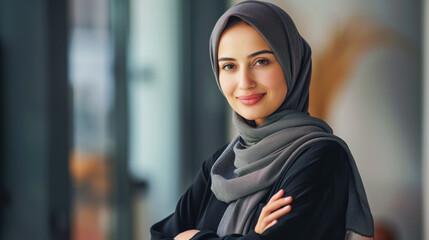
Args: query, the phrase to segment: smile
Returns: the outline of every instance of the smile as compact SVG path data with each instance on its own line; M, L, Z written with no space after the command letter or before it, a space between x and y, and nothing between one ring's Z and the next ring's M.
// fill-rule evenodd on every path
M258 94L253 94L242 96L237 97L238 100L243 104L248 106L253 105L259 102L265 95L265 93L256 93Z

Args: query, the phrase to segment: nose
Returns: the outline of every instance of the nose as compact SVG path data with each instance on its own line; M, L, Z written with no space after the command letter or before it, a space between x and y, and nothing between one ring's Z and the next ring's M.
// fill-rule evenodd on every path
M254 80L253 75L249 69L247 68L243 68L240 70L238 87L245 90L247 89L251 89L256 87L256 83Z

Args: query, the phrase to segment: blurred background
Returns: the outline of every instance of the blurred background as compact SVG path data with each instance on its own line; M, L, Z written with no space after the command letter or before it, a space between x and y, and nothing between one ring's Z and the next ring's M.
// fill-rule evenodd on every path
M208 39L215 22L228 7L238 2L230 0L203 1L193 0L44 0L25 1L1 0L0 8L0 239L72 239L76 240L133 239L150 239L149 227L174 211L176 202L192 181L202 162L235 134L230 119L230 111L214 80L208 57ZM422 0L334 0L316 1L272 0L288 12L313 50L313 73L310 101L310 113L327 121L337 135L346 140L354 155L362 176L376 224L377 239L429 239L429 136L429 2Z

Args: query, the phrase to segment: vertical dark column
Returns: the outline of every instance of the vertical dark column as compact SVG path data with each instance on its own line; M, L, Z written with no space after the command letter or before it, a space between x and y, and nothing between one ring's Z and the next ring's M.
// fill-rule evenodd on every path
M1 179L7 202L0 211L1 223L0 239L69 239L69 219L70 191L68 165L70 138L70 114L67 72L67 30L68 7L66 0L38 0L36 1L1 1L0 6L1 94L1 160L2 158Z
M210 64L208 45L211 31L218 18L222 15L226 8L226 0L209 1L187 0L182 0L182 49L180 62L183 63L181 67L183 72L181 86L181 111L182 115L181 122L181 130L182 142L181 146L182 156L181 170L183 178L182 186L186 187L192 180L200 168L201 162L208 158L215 150L226 143L225 105L225 101L217 86Z
M1 41L0 42L0 213L1 213L4 212L9 203L9 198L10 198L9 194L6 190L4 174L5 168L4 160L5 160L5 133L4 115L5 113L4 108L4 104L6 99L4 96L4 86L3 82L5 81L3 72L4 58L4 52L2 48ZM0 226L3 226L5 220L1 214L0 215ZM2 236L2 228L0 228L0 236Z
M113 145L112 162L113 198L113 206L115 214L114 239L128 240L132 240L132 229L131 198L132 192L128 170L128 121L127 66L127 49L129 29L129 0L110 0L111 8L111 26L113 37L113 41L114 57L113 64L115 91L115 98L114 109L111 115L111 120L112 132L114 141Z
M48 105L47 120L49 124L47 130L48 137L47 142L49 147L48 160L49 218L50 239L70 239L70 212L71 196L69 168L69 160L71 144L71 129L73 120L71 95L68 77L68 31L69 27L68 20L68 0L48 0L46 17L47 35L46 41L47 51L47 84L49 89L47 93Z

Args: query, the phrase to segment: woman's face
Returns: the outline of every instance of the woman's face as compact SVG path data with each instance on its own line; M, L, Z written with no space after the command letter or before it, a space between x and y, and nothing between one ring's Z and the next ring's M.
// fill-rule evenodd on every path
M280 64L268 44L255 28L243 22L236 24L224 31L220 38L218 52L219 80L221 88L228 102L235 112L246 119L250 120L254 120L257 126L263 123L267 117L276 111L284 101L287 91L287 86L283 71Z

